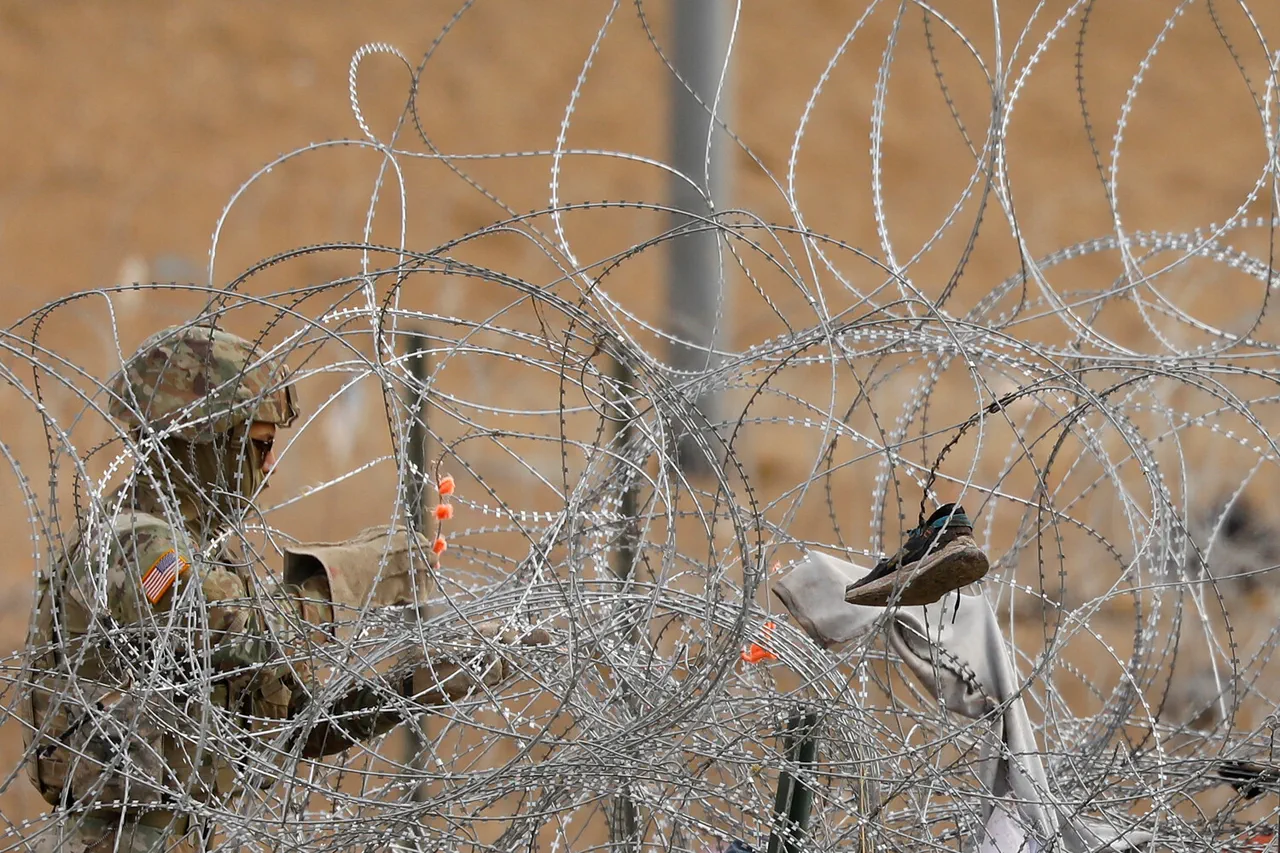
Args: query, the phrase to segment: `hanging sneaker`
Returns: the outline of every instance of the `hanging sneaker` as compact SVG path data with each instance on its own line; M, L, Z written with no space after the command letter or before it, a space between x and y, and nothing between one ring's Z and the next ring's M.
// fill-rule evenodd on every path
M845 602L867 606L887 606L890 602L910 606L934 603L950 592L971 584L985 575L989 569L989 560L973 539L971 523L962 506L946 504L933 513L924 525L910 531L904 544L895 554L880 561L869 574L846 588Z

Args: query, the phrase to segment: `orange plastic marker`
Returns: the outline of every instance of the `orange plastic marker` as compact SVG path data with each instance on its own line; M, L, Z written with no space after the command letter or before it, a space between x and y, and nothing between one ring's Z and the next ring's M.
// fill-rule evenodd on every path
M753 642L741 652L740 659L744 662L754 664L769 660L779 660L778 654L761 645ZM766 621L763 627L763 638L766 643L771 640L775 625L774 621Z

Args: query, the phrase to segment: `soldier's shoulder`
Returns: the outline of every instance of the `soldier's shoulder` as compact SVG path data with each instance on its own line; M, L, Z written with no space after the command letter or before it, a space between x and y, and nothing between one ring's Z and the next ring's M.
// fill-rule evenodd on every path
M114 514L83 519L79 541L65 553L62 569L55 569L54 576L62 578L71 621L83 630L93 621L91 615L106 607L118 624L131 624L146 616L190 565L191 556L185 531L160 517L129 509L123 509Z
M66 559L74 566L100 565L118 566L124 564L145 568L172 550L184 554L190 547L186 532L160 517L132 509L123 509L112 515L103 517L98 523L89 523L80 533L73 545L67 550Z
M126 508L121 510L111 517L110 524L112 528L117 534L126 536L151 535L166 536L172 538L179 538L180 534L178 528L162 518L139 510Z
M112 518L112 530L118 541L122 553L132 556L143 569L172 551L180 552L189 558L190 545L185 531L162 518L135 510L123 510Z

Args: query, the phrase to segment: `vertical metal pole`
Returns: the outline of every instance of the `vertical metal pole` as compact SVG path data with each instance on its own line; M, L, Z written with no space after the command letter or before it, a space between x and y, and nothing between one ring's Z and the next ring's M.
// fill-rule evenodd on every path
M802 710L794 713L789 719L783 745L786 764L780 771L774 809L774 817L766 853L803 853L814 797L812 788L802 775L792 775L788 768L792 764L796 765L798 774L807 774L811 779L816 767L817 753L816 729L818 718L816 713Z
M811 781L816 768L817 750L817 739L816 735L817 715L815 711L804 715L802 737L797 754L797 761L800 771L807 774L809 781L802 777L797 779L790 815L793 837L788 844L788 853L801 853L805 848L805 841L808 831L814 798L814 794Z
M728 78L717 103L716 95L726 63L732 0L672 0L672 64L683 80L672 77L672 166L681 174L671 176L671 205L684 213L673 213L672 227L679 228L697 222L690 214L705 217L715 209L725 209L728 199L727 133L717 127L713 130L711 111L714 104L717 119L728 120ZM710 350L727 340L725 290L719 256L717 230L705 230L672 238L669 247L668 329L678 340L671 343L670 363L685 382L718 366ZM707 472L720 457L719 442L709 433L702 434L714 455L710 459L697 447L696 432L679 437L678 460L682 469L691 473ZM718 394L701 390L694 395L694 406L709 422L716 423L723 419ZM686 90L686 83L698 97Z
M786 839L789 827L789 817L794 797L795 781L787 766L793 760L796 749L795 738L797 730L801 724L801 717L797 712L789 718L783 741L783 754L787 763L780 769L778 785L775 796L774 813L771 829L765 853L783 853L787 845Z
M410 424L406 457L411 469L412 481L409 486L410 500L409 524L414 531L428 535L429 513L426 504L426 446L427 440L425 396L424 390L429 369L428 345L424 335L414 332L407 335L407 366L414 383L406 392L406 408L412 419Z
M410 469L408 520L410 528L430 538L434 532L433 521L427 502L427 482L426 467L428 434L427 429L426 384L429 371L428 341L424 334L415 332L408 335L407 367L413 380L412 386L407 389L405 407L411 418L406 456ZM424 769L422 753L429 744L429 737L426 731L427 717L423 714L407 734L405 764L413 770ZM422 802L426 797L420 783L414 789L413 802Z
M638 509L638 479L631 471L623 471L628 483L622 494L619 508L624 526L617 546L611 556L612 568L616 577L625 581L632 579L636 560L639 534ZM623 452L633 443L635 433L634 419L635 413L630 401L634 386L634 377L625 355L615 352L612 356L612 371L616 389L614 409L616 446ZM614 811L610 825L611 848L616 851L639 851L641 846L639 815L629 783L624 782L614 801ZM632 714L638 714L639 706L625 681L620 681L619 691ZM627 641L633 645L639 643L639 623L633 620L629 629L624 630Z

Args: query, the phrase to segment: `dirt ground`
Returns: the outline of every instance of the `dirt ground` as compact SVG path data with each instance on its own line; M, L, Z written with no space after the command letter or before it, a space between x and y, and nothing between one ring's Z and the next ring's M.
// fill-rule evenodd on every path
M235 191L272 158L310 143L363 138L347 94L350 57L365 43L392 44L416 64L457 10L451 3L109 3L40 3L0 2L0 103L8 129L0 138L0 288L5 326L72 292L141 280L206 282L215 223ZM937 6L972 41L969 48L935 18L928 28L956 115L977 147L988 132L992 76L1018 95L1006 119L1008 199L989 208L948 311L959 316L1020 266L1010 215L1032 257L1114 231L1109 193L1128 231L1184 231L1226 220L1245 202L1267 158L1258 106L1266 91L1265 50L1240 10L1193 5L1162 34L1175 3L1099 3L1088 18L1080 86L1077 79L1078 15L1020 77L1065 3L1037 17L1024 44L1017 39L1035 4L1001 2L999 47L988 5L956 0ZM794 203L808 226L885 260L887 242L902 265L939 229L973 172L974 161L935 72L920 12L909 10L898 25L878 162L872 152L873 100L897 6L878 6L805 111L826 67L861 14L862 3L744 3L737 33L731 123L751 153L732 154L731 204L770 222L796 224L785 192L790 159L796 150ZM439 150L455 154L552 150L595 37L608 22L568 123L565 146L666 158L668 75L632 4L480 2L457 21L427 67L418 101L425 128ZM382 158L376 151L347 146L317 150L277 167L239 198L219 236L213 282L221 284L260 259L301 245L359 239ZM54 311L40 333L43 345L92 371L110 369L114 342L129 350L152 328L183 319L200 297L116 298L114 319L99 296ZM407 242L425 249L505 217L500 207L438 163L405 159ZM389 446L376 396L367 406L298 451L299 463L276 479L278 495L295 493ZM31 532L14 475L0 472L0 534L7 543L0 567L10 592L0 599L0 647L19 649L26 629L33 572ZM561 201L663 201L668 181L652 166L602 157L570 157L559 167ZM1256 282L1205 265L1193 266L1173 298L1205 322L1231 329L1259 312L1263 290ZM300 538L319 538L385 518L387 477L375 474L286 516ZM613 210L565 217L566 235L581 263L595 262L659 232L666 221L654 214ZM532 156L465 164L471 174L517 212L544 207L552 196L553 158ZM358 68L359 108L376 136L388 138L407 98L409 74L397 58L377 53ZM0 383L1 440L40 494L47 487L45 438L30 403ZM499 289L434 278L405 294L404 305L476 319L511 301ZM977 207L969 201L954 226L907 270L924 295L937 297L961 261ZM663 269L660 252L650 252L611 275L610 293L641 318L660 319ZM359 271L354 253L305 255L248 281L250 294L329 281ZM540 284L556 277L548 261L519 240L493 236L458 254ZM760 441L751 464L766 495L800 482L814 459L807 448ZM761 296L735 279L732 342L744 347L784 330ZM474 388L519 409L546 402L548 388L479 371ZM1099 286L1122 270L1113 256L1075 262L1053 278L1058 291ZM807 299L777 276L763 275L761 286L794 326L813 325ZM41 813L44 804L21 775L0 792L0 813L15 823ZM1098 321L1117 344L1151 352L1157 344L1136 315L1117 312ZM848 530L865 531L874 464L849 478ZM372 233L375 241L396 242L399 199L384 187ZM867 291L884 279L872 265L842 254L843 274ZM1203 478L1237 482L1246 472L1205 451ZM18 728L5 724L0 767L8 774L21 752ZM668 40L669 3L641 6L657 39ZM853 299L826 273L819 285L833 312ZM1262 35L1280 35L1280 6L1254 10ZM1067 332L1052 321L1024 326L1024 334L1057 343ZM1131 102L1126 92L1156 39L1163 41ZM968 407L973 391L961 378L942 398ZM1264 229L1232 241L1265 253ZM424 152L423 143L406 133L401 147ZM1269 213L1266 191L1250 212ZM884 183L880 202L872 190L876 172ZM1270 612L1270 593L1250 605ZM889 238L877 234L878 207Z

